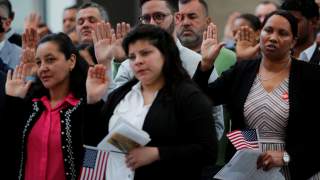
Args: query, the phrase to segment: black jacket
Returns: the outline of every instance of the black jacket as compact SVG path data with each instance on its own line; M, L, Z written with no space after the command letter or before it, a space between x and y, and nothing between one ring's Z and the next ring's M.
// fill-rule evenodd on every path
M76 106L66 106L60 111L61 123L62 152L63 152L66 180L76 180L80 174L80 169L82 164L83 154L83 144L95 146L102 140L106 131L106 125L105 121L96 122L94 116L99 113L103 103L102 101L94 105L87 105L85 100L81 100ZM5 164L9 164L8 169L5 173L10 177L15 177L10 179L23 179L26 156L26 148L28 136L32 128L37 121L44 110L44 105L39 101L35 102L29 101L14 97L6 96L5 112L3 120L1 116L1 118L5 128L10 130L9 134L5 138L8 146L7 151L8 155L11 159Z
M291 158L289 167L292 179L302 180L307 179L316 173L320 170L319 161L320 163L320 153L319 142L317 132L320 126L320 118L318 113L320 100L320 67L315 65L293 59L292 62L289 77L289 116L288 125L286 129L285 147ZM242 129L246 127L244 120L244 104L258 71L261 59L258 60L244 61L237 64L223 74L214 82L208 85L207 82L210 72L203 72L198 68L193 78L206 93L211 97L215 104L226 104L231 115L232 123L231 130ZM232 147L233 152L236 150Z
M207 98L197 89L193 83L189 82L182 82L173 93L169 94L163 89L159 91L146 116L143 126L143 130L149 133L151 140L146 146L159 147L160 160L146 166L138 168L135 173L135 180L164 180L191 179L195 180L201 178L201 171L204 165L215 165L217 149L217 142L215 134L215 130L211 110L211 106ZM101 118L105 119L109 122L115 108L119 103L138 81L134 80L129 82L112 92L108 98L108 100L103 109Z

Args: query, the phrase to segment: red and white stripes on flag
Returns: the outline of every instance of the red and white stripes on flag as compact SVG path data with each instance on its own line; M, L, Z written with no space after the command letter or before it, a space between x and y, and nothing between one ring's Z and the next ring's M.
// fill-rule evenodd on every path
M237 150L246 149L244 148L250 149L254 149L258 150L259 148L259 144L258 137L256 129L247 129L245 130L237 130L230 132L226 135L231 142Z
M98 149L94 147L84 146L85 150L83 163L82 167L80 180L104 180L105 178L107 163L108 162L109 152L103 151Z

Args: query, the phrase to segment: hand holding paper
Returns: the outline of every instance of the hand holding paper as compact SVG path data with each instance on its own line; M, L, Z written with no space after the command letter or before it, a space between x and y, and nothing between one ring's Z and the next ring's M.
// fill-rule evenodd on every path
M125 120L121 119L120 118L117 122L106 137L99 143L98 148L103 149L107 151L119 151L125 153L127 153L133 149L142 146L146 145L150 140L149 136L145 131L138 129Z
M284 179L283 175L279 172L280 168L273 168L267 171L261 170L263 169L257 169L257 165L256 164L258 157L261 153L260 151L245 149L247 150L242 150L238 151L228 163L213 177L217 179L228 180L248 180L246 179L255 180L284 180Z

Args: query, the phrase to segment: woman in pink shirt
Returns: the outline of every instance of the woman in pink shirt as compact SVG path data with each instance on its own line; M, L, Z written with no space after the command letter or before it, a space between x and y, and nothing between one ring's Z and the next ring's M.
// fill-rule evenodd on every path
M15 149L16 164L15 165L16 173L18 179L34 180L52 180L77 179L81 168L83 152L83 144L95 145L101 140L104 135L106 125L104 121L99 122L95 122L89 118L94 116L100 108L103 102L93 105L87 105L87 92L101 88L106 88L105 68L101 66L92 69L92 73L97 74L88 79L86 91L86 78L88 67L85 61L81 59L76 49L67 35L60 33L46 36L39 41L35 53L31 50L25 47L25 51L23 55L22 62L13 72L9 71L7 76L6 89L6 111L4 116L5 121L9 123L11 121L10 127L14 127ZM29 70L34 70L38 76L34 84L25 80ZM94 85L96 81L103 82L99 87ZM100 77L99 72L103 72Z

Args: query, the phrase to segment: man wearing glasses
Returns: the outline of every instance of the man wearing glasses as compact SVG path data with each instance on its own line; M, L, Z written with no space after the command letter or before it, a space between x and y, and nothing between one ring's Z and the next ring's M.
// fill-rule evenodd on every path
M3 63L7 65L11 68L15 68L15 66L19 64L20 60L21 48L18 46L9 42L6 38L6 30L7 32L10 28L11 22L9 18L10 16L10 11L6 4L1 1L0 2L0 50L0 58L2 59Z
M175 35L175 19L174 15L177 10L178 5L177 1L171 0L140 0L140 5L142 14L139 18L140 22L146 24L152 24L160 27L164 29L172 35L176 41L177 46L180 52L180 56L184 67L187 71L191 77L192 77L196 70L198 65L202 58L201 55L183 46L182 45ZM125 60L121 65L118 70L118 72L114 80L117 88L132 79L134 76L133 72L130 67L129 60ZM218 131L217 137L221 137L224 129L223 112L222 106L214 106L213 109L213 116L215 120L215 125L217 133ZM210 77L209 82L213 82L217 78L217 74L215 70L214 70Z

